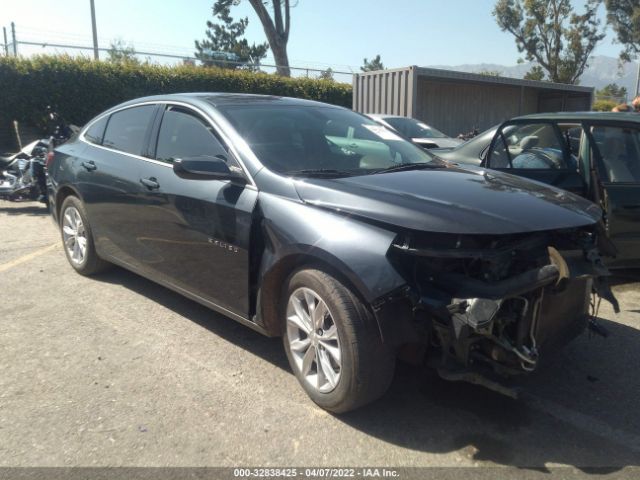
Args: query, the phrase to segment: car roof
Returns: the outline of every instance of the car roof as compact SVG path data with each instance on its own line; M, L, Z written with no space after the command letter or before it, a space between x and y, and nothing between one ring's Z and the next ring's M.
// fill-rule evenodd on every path
M584 120L599 121L612 121L635 122L640 123L640 114L635 113L615 112L565 112L543 113L531 114L512 118L511 120L548 120L557 121L561 120L572 121L580 121Z
M243 105L270 104L304 106L328 106L325 103L303 99L279 96L244 93L201 92L187 92L162 95L157 95L139 98L126 102L121 105L158 101L178 101L200 103L204 101L214 107L230 105ZM338 108L337 106L329 105Z

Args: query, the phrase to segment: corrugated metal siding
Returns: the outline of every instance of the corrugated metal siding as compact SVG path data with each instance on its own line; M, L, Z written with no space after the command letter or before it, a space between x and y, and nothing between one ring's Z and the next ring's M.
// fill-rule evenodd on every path
M570 111L585 111L591 109L591 95L573 95L561 93L541 93L540 95L538 107L538 112L543 113L547 112Z
M508 77L494 76L481 74L439 69L420 67L413 67L420 77L441 81L460 81L468 83L487 83L495 85L524 86L522 87L559 92L561 91L574 93L578 92L588 94L592 93L593 88L585 86L556 83L545 81L538 81L512 78Z
M410 67L406 69L391 70L354 75L353 94L353 110L364 113L386 113L396 115L413 116L413 71Z
M535 112L537 107L537 95L529 89L517 86L484 84L477 84L435 81L419 79L417 105L415 117L451 136L470 131L475 127L481 131L517 115Z

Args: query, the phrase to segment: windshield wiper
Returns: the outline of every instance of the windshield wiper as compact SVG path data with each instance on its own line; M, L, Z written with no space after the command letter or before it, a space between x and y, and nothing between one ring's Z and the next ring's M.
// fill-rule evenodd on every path
M322 177L330 177L351 176L355 174L355 172L351 171L332 169L303 169L297 170L287 171L283 173L284 175L293 176Z
M420 162L418 163L409 163L396 165L388 167L383 169L379 169L371 172L371 174L387 173L392 172L403 171L408 170L431 169L438 169L447 168L447 165L444 163Z

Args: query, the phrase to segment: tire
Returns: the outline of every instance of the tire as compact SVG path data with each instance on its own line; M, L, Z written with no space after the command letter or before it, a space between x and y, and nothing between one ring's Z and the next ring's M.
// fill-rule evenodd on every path
M68 261L73 268L79 273L86 276L93 275L108 269L111 265L98 256L94 244L91 227L84 207L81 201L75 196L69 196L65 198L60 210L60 228L64 251ZM84 253L80 255L83 243L84 245ZM74 236L74 229L76 233Z
M376 321L366 307L352 291L332 276L320 270L303 269L290 276L282 297L280 311L283 318L283 343L291 367L301 385L312 400L320 407L334 413L344 413L376 400L386 392L393 378L395 365L395 355L382 341ZM314 329L309 325L315 321ZM318 315L310 315L311 310Z

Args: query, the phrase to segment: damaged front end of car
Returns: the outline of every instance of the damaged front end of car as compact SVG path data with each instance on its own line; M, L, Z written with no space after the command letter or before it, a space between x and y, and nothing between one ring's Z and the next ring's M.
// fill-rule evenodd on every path
M510 396L516 396L516 391L505 384L504 379L534 371L545 353L558 348L590 326L598 333L605 332L596 322L596 298L603 298L611 302L617 312L617 303L607 283L608 271L601 261L601 252L610 255L614 253L606 239L601 240L596 228L591 226L564 230L505 235L458 235L406 231L398 235L388 254L390 261L407 281L406 287L376 302L374 306L378 318L393 317L396 321L381 321L380 325L394 325L381 331L385 339L398 347L401 356L425 362L435 367L443 378L480 384Z

